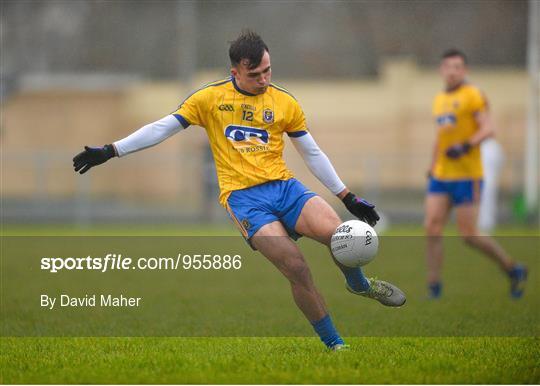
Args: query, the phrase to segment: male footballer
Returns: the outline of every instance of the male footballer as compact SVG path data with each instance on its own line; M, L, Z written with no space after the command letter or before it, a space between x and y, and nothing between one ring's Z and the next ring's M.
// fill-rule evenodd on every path
M439 70L445 84L445 89L436 96L433 103L433 114L436 122L437 132L425 203L425 230L427 237L427 276L429 296L434 299L440 297L442 292L441 275L443 258L442 233L449 216L451 208L455 208L458 231L467 244L483 253L497 263L510 279L510 295L516 299L522 296L527 275L526 267L513 261L511 257L491 237L481 234L477 228L478 209L483 176L480 143L494 134L487 100L480 90L466 80L467 70L467 57L459 50L452 49L446 51L442 56Z
M191 125L203 127L206 131L215 161L220 191L220 201L239 230L253 248L262 253L289 280L294 300L323 342L330 350L339 350L347 347L333 324L321 295L316 289L308 266L300 250L293 240L304 235L329 246L332 235L342 221L328 203L295 179L283 160L284 134L289 137L313 174L344 203L348 210L360 219L374 225L379 218L373 205L350 192L338 176L328 158L321 150L307 129L304 113L295 98L286 90L271 82L271 66L269 50L262 38L252 31L245 31L230 45L231 77L208 84L188 96L175 112L153 123L147 125L125 138L99 148L87 148L73 159L75 171L83 173L115 156L121 157L157 144ZM402 306L406 299L404 293L392 284L378 280L366 278L360 268L348 268L334 260L345 276L347 290L355 294L374 299L387 306Z

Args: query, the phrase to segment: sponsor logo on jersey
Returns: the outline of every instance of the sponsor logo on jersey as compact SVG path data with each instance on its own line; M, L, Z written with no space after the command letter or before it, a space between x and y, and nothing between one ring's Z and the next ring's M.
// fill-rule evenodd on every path
M230 112L234 111L234 106L231 104L222 104L218 106L218 109L221 111L230 111Z
M439 126L455 126L457 121L456 117L454 114L450 113L446 114L440 115L436 117L436 121Z
M232 125L228 125L225 129L225 134L226 138L232 142L234 147L241 147L257 145L267 145L269 141L269 133L265 130L247 126Z
M270 109L265 109L263 112L263 121L266 123L273 123L274 119L274 112Z

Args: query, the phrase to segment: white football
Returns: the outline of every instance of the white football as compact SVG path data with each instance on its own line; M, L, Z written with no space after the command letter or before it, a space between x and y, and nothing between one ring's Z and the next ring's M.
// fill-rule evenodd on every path
M345 222L338 226L331 239L331 251L334 257L342 264L349 267L357 267L365 265L374 259L378 251L379 240L375 230L367 223L357 220L351 220Z

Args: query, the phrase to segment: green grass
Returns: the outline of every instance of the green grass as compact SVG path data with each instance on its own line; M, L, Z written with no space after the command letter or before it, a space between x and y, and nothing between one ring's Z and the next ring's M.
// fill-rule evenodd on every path
M2 382L7 383L187 383L195 384L220 383L256 384L261 383L339 384L384 383L456 383L505 384L538 383L540 379L540 341L536 338L350 338L351 351L334 353L322 350L319 342L313 338L3 338L2 343Z
M16 224L4 224L1 230L1 234L7 236L17 235L36 236L46 235L57 236L138 236L142 235L149 236L191 236L210 235L235 236L239 234L237 229L229 222L221 224L212 224L166 225L158 224L154 225L116 224L95 226L54 224L44 224L22 225ZM521 225L502 225L495 230L494 234L498 236L540 236L540 228ZM414 225L401 225L393 226L384 232L383 235L394 236L420 236L424 234L421 227ZM449 225L446 229L445 235L454 236L458 234L455 226Z
M540 332L538 231L525 228L507 228L499 231L501 244L530 266L530 275L525 297L517 302L508 298L508 282L492 263L464 246L457 237L448 237L445 241L446 253L444 298L436 302L426 301L424 283L424 242L419 228L392 229L381 241L380 254L366 269L367 273L397 283L408 295L407 305L400 309L391 309L345 292L340 274L328 259L327 252L315 243L303 239L301 244L318 287L326 299L337 326L351 346L350 352L327 353L292 301L287 283L271 265L247 247L240 238L226 238L245 258L245 267L235 273L212 272L132 273L86 276L73 273L36 276L25 268L24 244L17 250L22 255L2 256L2 294L1 383L8 383L301 383L540 383ZM150 307L110 316L76 312L67 319L64 313L45 313L29 301L45 287L65 289L89 283L127 293L142 291ZM2 235L182 235L235 235L234 229L202 226L189 227L102 227L83 230L69 227L5 227ZM133 238L130 246L146 254L152 251L167 251L168 245L147 243L158 238ZM62 330L72 337L49 337ZM57 248L70 248L69 238L62 242ZM121 245L126 239L110 238Z

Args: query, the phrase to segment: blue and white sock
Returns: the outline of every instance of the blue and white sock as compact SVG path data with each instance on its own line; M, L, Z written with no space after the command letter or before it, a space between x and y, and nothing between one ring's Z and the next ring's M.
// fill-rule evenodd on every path
M326 316L319 320L311 323L315 331L319 336L321 340L326 346L330 348L338 344L344 344L343 340L340 336L335 327L330 316L327 314Z
M350 288L357 292L363 292L369 289L370 285L369 282L359 267L352 268L343 266L344 267L340 267L343 273Z

